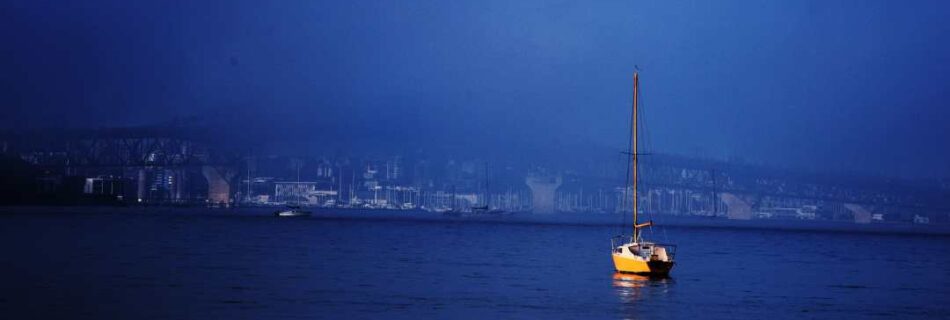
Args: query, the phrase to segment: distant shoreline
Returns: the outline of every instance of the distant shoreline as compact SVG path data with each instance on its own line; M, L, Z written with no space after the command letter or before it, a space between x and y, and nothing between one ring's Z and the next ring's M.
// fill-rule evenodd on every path
M416 210L388 210L321 208L307 208L313 212L313 216L304 219L404 221L451 223L511 224L536 225L561 225L622 228L626 226L623 217L618 214L596 213L562 213L542 214L520 213L509 216L476 215L461 217L447 217L439 213ZM645 219L654 221L657 227L721 229L777 230L799 232L832 232L950 236L950 225L935 224L923 225L904 223L881 223L857 224L844 221L806 220L736 220L709 217L660 215L647 215ZM19 214L55 215L60 214L138 214L180 216L271 217L276 207L243 207L223 209L218 208L158 206L130 206L126 207L106 206L0 206L0 217Z

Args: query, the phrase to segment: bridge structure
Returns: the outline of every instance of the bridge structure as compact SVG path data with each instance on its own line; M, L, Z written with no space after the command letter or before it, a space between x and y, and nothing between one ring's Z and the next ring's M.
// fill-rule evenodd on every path
M244 164L245 155L222 141L227 141L213 130L191 126L170 125L161 126L88 129L55 129L0 132L0 153L19 157L48 176L79 177L90 178L100 176L109 176L131 183L134 190L126 190L124 196L135 198L133 202L193 202L203 195L205 201L213 204L228 206L231 202L232 181ZM150 191L159 187L166 189L160 199L150 195ZM194 192L196 185L200 190L206 184L206 190ZM156 174L160 177L160 181L156 181Z
M531 191L532 197L532 207L531 211L534 213L551 213L555 212L555 194L558 188L563 182L561 175L557 174L531 173L526 177L525 182Z

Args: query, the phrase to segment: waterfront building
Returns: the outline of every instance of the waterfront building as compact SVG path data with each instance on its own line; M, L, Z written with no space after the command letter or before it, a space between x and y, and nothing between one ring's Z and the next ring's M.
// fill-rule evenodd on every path
M273 201L277 203L289 203L304 204L318 206L325 206L335 204L338 192L324 186L317 182L307 181L309 182L274 182L275 189Z
M118 200L122 200L124 198L126 186L126 180L117 177L109 176L97 176L99 177L86 178L82 193L94 195L104 195L115 196Z

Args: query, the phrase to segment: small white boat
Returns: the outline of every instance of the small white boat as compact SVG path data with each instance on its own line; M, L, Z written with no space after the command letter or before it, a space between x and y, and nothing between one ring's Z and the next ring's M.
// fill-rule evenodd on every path
M303 210L298 206L289 206L285 209L276 211L274 214L278 217L291 217L308 216L312 215L310 211Z

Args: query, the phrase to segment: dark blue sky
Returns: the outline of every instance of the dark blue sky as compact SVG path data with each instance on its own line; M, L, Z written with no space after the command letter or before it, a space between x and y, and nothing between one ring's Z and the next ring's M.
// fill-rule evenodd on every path
M652 2L502 1L338 1L5 1L0 7L0 32L5 40L0 56L0 102L4 107L3 127L146 125L179 116L202 116L244 123L254 130L283 130L317 140L373 141L377 143L466 144L490 146L535 145L567 152L579 145L623 149L630 106L631 72L636 64L642 68L643 101L653 151L727 158L826 172L850 171L908 177L950 176L950 107L950 4L940 1L727 1Z

